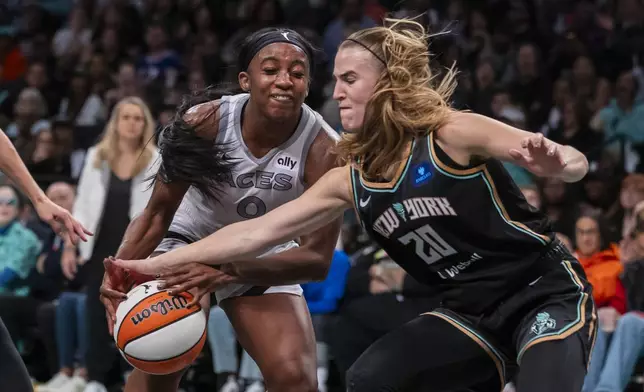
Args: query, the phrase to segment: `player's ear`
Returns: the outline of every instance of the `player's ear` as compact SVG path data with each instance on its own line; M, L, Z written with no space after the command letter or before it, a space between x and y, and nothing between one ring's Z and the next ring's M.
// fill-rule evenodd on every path
M250 82L250 76L247 72L243 71L239 73L238 77L238 81L241 88L246 92L250 92L251 87Z

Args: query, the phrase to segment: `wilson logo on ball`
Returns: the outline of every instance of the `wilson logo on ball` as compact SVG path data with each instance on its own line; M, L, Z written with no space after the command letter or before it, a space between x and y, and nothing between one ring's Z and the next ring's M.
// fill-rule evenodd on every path
M183 296L174 296L171 298L167 298L153 304L132 316L131 320L134 325L141 323L150 317L154 313L159 313L162 315L166 315L170 312L176 310L181 310L187 308L188 303L188 299Z

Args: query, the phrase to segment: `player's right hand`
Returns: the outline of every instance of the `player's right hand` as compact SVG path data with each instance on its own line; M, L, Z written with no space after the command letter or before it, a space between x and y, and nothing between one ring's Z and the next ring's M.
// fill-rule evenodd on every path
M111 258L109 258L104 260L105 271L101 287L100 288L100 299L104 306L105 306L107 322L110 335L113 335L113 330L116 320L116 310L118 306L123 300L127 299L126 291L127 277L125 270L115 265L111 262Z

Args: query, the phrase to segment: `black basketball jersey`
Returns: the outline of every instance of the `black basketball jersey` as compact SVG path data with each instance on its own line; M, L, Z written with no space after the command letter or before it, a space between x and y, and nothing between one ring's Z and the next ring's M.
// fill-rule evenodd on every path
M463 167L452 161L438 146L431 135L416 139L411 144L408 157L401 164L393 180L387 183L372 183L363 178L358 170L351 168L351 180L355 207L364 228L383 249L416 280L437 287L442 294L445 306L475 314L483 311L516 289L516 283L524 280L554 237L546 217L527 203L521 192L499 160L489 159L477 166Z

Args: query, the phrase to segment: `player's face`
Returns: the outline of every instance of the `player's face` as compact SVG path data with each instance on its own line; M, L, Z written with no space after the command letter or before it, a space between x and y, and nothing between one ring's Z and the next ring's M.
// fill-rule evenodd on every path
M600 250L601 242L599 227L598 223L594 219L587 217L581 217L576 224L576 241L579 252L584 256L590 256Z
M0 188L0 228L4 227L18 216L19 211L18 208L18 201L17 196L11 188L5 186Z
M344 130L348 132L354 132L360 129L363 123L367 104L374 92L381 73L381 66L371 53L359 47L351 46L340 49L336 55L334 73L335 85L333 97L339 104L341 122Z
M250 63L248 71L239 73L239 83L243 89L250 92L252 101L260 107L267 117L277 120L281 120L299 115L301 107L308 93L310 77L310 68L307 56L303 50L294 45L286 43L275 43L266 46L260 50Z

